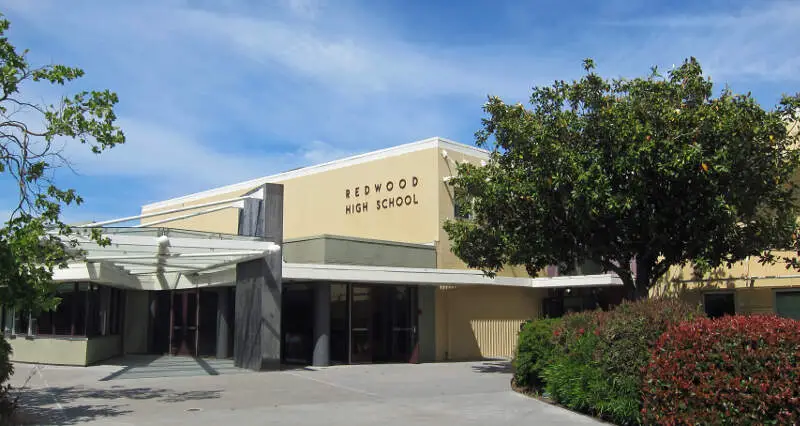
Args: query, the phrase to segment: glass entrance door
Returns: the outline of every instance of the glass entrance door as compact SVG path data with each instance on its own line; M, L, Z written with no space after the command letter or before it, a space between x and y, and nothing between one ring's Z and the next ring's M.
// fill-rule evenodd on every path
M417 328L417 294L416 287L406 286L373 286L353 285L351 289L350 334L350 363L406 362L416 362Z
M282 330L282 358L284 363L306 365L311 364L313 355L314 341L314 296L313 287L305 284L297 283L287 284L283 287Z
M350 322L351 328L350 336L351 348L350 363L369 363L373 362L373 331L374 326L373 321L373 302L374 304L373 291L374 287L353 285L351 293L351 313Z
M199 314L198 307L197 292L193 291L175 291L172 294L170 354L175 355L182 355L197 356L197 344L198 318Z
M417 362L417 287L403 286L389 287L390 293L391 324L390 345L389 349L390 361L395 362Z

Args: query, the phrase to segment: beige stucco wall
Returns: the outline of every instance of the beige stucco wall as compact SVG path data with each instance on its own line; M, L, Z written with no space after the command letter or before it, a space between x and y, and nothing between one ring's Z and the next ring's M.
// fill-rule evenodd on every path
M454 201L453 188L444 181L445 177L457 175L456 163L463 163L467 162L477 166L487 158L462 153L455 151L448 151L447 159L439 153L436 157L438 171L440 178L438 182L438 229L437 264L439 268L448 269L467 269L467 265L451 252L449 238L443 226L446 221L454 219ZM501 276L518 277L528 277L524 267L505 267L497 274Z
M431 148L388 157L340 168L279 181L284 187L284 238L290 239L326 234L415 243L431 243L438 238L437 221L438 209L436 201L437 191L436 149ZM238 233L238 213L236 209L227 209L197 217L177 220L159 226L213 232ZM250 188L168 207L172 209L182 206L195 205L243 195L253 189ZM190 212L146 218L145 223ZM394 207L389 207L388 198L392 198ZM402 207L397 204L398 196L402 199ZM159 210L143 210L144 214ZM378 208L379 203L387 208ZM366 209L361 208L366 202ZM347 212L348 205L352 211Z
M229 208L189 218L175 220L161 224L153 225L159 227L165 227L177 229L234 234L238 233L239 210L234 208ZM241 196L250 191L248 190L239 190L236 191L174 205L165 208L148 210L143 209L141 214L156 213L160 211L168 210L214 202ZM141 220L141 224L145 224L161 220L185 215L209 209L215 208L215 205L210 207L203 207L196 209L146 218Z
M781 263L762 265L757 257L753 257L736 263L729 268L725 267L719 268L709 273L697 280L689 266L673 268L662 281L651 289L651 295L672 295L683 296L687 293L701 294L705 292L724 290L735 290L737 307L742 306L742 312L772 312L772 289L779 289L800 287L800 271L788 269ZM788 252L778 252L777 256L786 256L797 255ZM762 296L769 293L770 297ZM755 291L761 288L765 291ZM755 300L749 303L750 298Z
M140 290L126 290L125 295L125 304L124 333L123 350L125 354L140 354L147 353L148 349L149 315L150 317L149 300L150 295L148 291Z
M475 286L473 287L454 287L438 289L436 296L436 360L469 360L500 357L513 357L520 325L527 319L538 317L540 313L543 290L526 288Z
M426 149L296 178L281 182L284 186L284 238L295 238L327 234L415 243L429 243L434 241L438 235L436 223L436 188L435 149ZM394 198L395 207L378 209L378 203L388 206L388 198ZM355 207L366 204L366 211L356 212ZM397 197L403 197L403 206L396 206ZM405 200L410 200L412 205L405 205ZM347 206L351 206L351 213L347 213ZM401 179L405 188L401 189ZM380 185L380 193L375 189ZM391 186L392 192L386 189Z
M108 359L121 354L121 339L119 335L112 336L100 336L88 338L31 337L15 336L8 339L13 351L11 360L17 362L84 366Z
M730 268L723 267L703 276L701 280L697 280L693 275L690 267L674 268L670 271L665 279L651 289L651 295L671 295L702 305L703 301L703 294L724 291L734 292L734 298L737 314L770 314L775 313L775 291L787 289L800 289L800 272L788 269L781 263L770 265L761 265L756 257L733 264ZM790 253L779 253L779 255L790 255Z
M86 358L87 365L90 365L122 354L121 350L122 346L121 336L117 335L111 336L92 337L88 340Z
M81 366L85 366L87 361L87 339L83 338L70 339L66 338L52 338L42 337L30 338L22 336L15 336L8 340L11 345L13 351L11 359L17 362L37 363L67 365Z

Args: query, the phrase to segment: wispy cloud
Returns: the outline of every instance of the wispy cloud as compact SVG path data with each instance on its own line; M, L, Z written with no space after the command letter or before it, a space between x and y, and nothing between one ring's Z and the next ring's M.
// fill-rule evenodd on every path
M238 0L144 0L134 3L93 1L7 0L4 7L12 20L12 40L31 42L33 60L81 65L88 73L80 88L110 88L120 93L120 116L129 142L97 158L83 149L70 147L69 153L81 178L72 180L98 204L117 196L122 188L105 188L112 177L136 186L137 196L127 196L118 202L129 211L136 211L143 197L151 201L345 156L437 135L469 142L480 123L480 106L487 94L498 94L513 102L526 100L531 86L579 76L581 59L594 56L605 75L642 75L653 65L666 66L696 55L717 81L731 80L752 86L764 82L797 82L800 78L800 49L792 43L800 17L800 5L795 2L757 2L745 7L690 14L680 10L665 14L640 11L634 16L622 14L630 2L613 0L614 21L589 14L570 16L574 28L563 29L536 18L545 12L540 3L523 7L514 1L514 20L505 12L476 21L424 28L407 19L380 15L378 3L320 0L272 0L257 2ZM511 21L518 30L513 42L490 31L502 29ZM468 37L450 36L456 26ZM449 19L452 10L438 11Z
M647 16L621 20L603 22L606 26L646 34L637 42L632 44L651 51L653 57L697 56L705 65L707 70L719 80L780 81L800 81L800 50L793 41L797 38L797 24L800 20L800 3L793 1L749 2L743 8L689 15L678 12L670 15L651 17Z

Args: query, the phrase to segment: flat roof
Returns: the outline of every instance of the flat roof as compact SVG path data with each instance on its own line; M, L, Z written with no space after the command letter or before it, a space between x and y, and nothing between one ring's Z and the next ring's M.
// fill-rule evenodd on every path
M218 195L251 189L266 183L274 183L291 179L355 165L380 159L433 148L448 150L487 159L489 155L489 151L469 145L438 137L433 137L427 139L339 159L324 163L300 168L264 177L224 186L141 206L143 211L160 209L211 197Z

